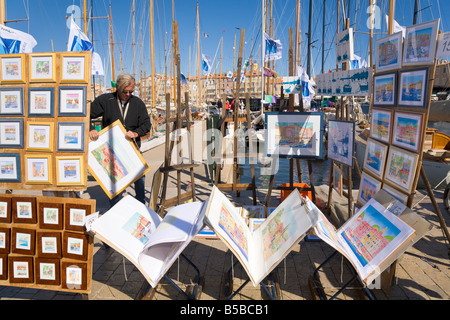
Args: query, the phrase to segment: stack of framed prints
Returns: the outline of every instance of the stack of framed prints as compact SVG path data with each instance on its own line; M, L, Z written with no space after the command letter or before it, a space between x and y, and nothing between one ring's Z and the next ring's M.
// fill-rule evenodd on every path
M86 233L84 227L84 218L95 211L95 200L89 199L77 199L58 197L46 197L4 194L0 198L0 286L14 286L57 291L77 292L83 294L90 294L91 287L93 254L93 237Z
M390 35L376 41L376 50L375 72L373 82L373 104L371 110L370 137L368 138L362 177L357 201L359 205L364 205L378 190L383 189L403 203L409 206L418 181L423 149L423 140L427 122L435 69L435 59L439 19L428 22L407 27L404 40L401 32Z
M60 191L80 191L86 189L87 155L87 133L89 129L89 106L86 99L90 94L91 52L53 52L51 53L37 53L0 55L0 142L0 188L9 189L30 189Z

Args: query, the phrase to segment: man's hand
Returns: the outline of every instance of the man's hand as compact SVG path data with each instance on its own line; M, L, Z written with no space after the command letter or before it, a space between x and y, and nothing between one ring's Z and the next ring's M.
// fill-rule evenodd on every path
M99 135L97 131L97 130L94 129L89 132L89 137L92 141L96 141L98 139Z
M139 135L135 132L131 131L127 131L125 137L126 135L126 138L131 140L132 139L137 138Z

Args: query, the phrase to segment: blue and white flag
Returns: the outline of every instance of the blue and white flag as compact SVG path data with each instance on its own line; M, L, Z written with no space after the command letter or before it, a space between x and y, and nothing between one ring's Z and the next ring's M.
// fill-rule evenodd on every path
M72 18L70 29L68 43L67 47L67 51L92 51L92 75L104 75L103 66L100 56L94 50L92 43L86 35L81 31L80 27L76 23Z
M274 40L270 38L269 37L266 33L264 33L265 47L265 61L277 60L282 58L282 45L280 41L281 40Z
M232 71L228 71L227 76L227 78L232 78L233 76L233 72Z
M183 75L185 74L180 73L180 81L181 85L187 85L188 83L188 82L185 76Z
M290 76L288 77L283 77L283 85L284 93L287 94L299 94L301 89L301 78L298 76Z
M35 47L37 43L33 36L24 32L7 27L3 25L0 25L0 54L6 54L27 53L31 53L33 48Z
M297 74L300 78L303 103L310 103L313 98L315 94L315 91L308 74L307 74L305 69L301 66L297 66Z
M209 75L211 71L211 58L208 56L204 54L202 54L202 67L203 75Z

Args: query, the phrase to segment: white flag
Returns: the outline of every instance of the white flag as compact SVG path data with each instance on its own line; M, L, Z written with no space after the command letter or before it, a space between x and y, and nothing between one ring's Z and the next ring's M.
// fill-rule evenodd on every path
M0 54L28 53L31 53L33 48L35 47L37 43L33 36L24 32L7 27L3 25L0 25Z
M394 19L393 33L403 32L402 33L404 39L406 32L406 27L400 26L398 22L395 20ZM387 15L385 15L386 19L386 24L389 25L389 16Z
M281 40L274 40L270 38L269 37L266 33L264 33L265 47L265 54L264 60L266 61L277 60L282 58L282 45L280 41Z

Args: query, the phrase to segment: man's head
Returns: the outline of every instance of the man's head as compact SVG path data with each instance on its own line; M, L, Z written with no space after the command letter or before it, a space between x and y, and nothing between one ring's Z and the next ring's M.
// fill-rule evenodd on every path
M133 76L129 74L121 74L117 77L116 86L120 100L124 101L128 101L134 91L135 80Z

